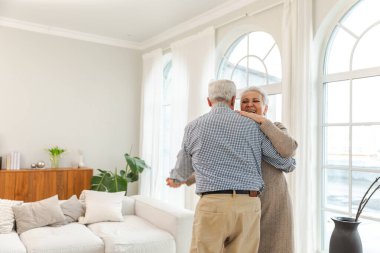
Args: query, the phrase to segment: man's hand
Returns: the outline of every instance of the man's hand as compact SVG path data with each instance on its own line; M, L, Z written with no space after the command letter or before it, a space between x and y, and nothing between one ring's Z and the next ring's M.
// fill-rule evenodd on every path
M166 185L172 188L177 188L181 186L184 182L181 182L177 180L171 178L167 178L166 181Z

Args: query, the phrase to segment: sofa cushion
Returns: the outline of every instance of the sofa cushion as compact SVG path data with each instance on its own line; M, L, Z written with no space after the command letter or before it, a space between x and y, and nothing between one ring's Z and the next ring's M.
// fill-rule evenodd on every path
M28 252L39 253L53 253L57 252L64 253L104 253L104 245L101 239L96 236L84 225L76 223L71 223L66 225L58 227L41 227L26 231L20 235L21 240L24 244Z
M85 216L79 218L79 223L84 224L89 224L98 222L109 221L123 221L122 210L122 203L124 196L124 192L101 192L88 190L84 190L81 195L85 195L84 198L86 207Z
M15 231L10 232L12 233L4 234L0 234L0 253L26 253L26 249L22 242L21 241L18 235Z
M133 215L124 216L124 222L102 222L89 225L88 228L91 230L104 241L105 247L105 253L127 252L132 253L150 252L159 253L175 253L176 249L174 237L169 233L156 227L143 219Z
M59 222L63 222L65 219L64 215L60 207L58 199L58 195L49 198L34 202L24 204L20 206L12 206L16 221L17 231L20 234L28 230L52 224Z
M78 218L84 215L85 211L84 209L84 205L79 201L76 195L72 195L69 199L64 201L60 202L60 206L63 213L66 219L62 222L56 223L51 225L51 226L55 226L64 225L73 222L78 221Z
M0 199L0 234L7 233L11 233L14 227L15 218L14 217L14 213L12 209L12 206L20 205L24 202L20 201L17 201L4 199Z

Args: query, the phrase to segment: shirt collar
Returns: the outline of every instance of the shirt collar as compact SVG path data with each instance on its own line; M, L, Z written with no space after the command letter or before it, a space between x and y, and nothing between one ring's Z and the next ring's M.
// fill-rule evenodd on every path
M219 102L215 104L212 107L211 112L214 113L228 112L232 111L231 109L226 103L222 102Z

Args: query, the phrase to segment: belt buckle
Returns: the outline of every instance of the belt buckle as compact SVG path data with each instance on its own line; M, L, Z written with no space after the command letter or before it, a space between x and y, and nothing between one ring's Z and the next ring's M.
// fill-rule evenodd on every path
M258 196L258 192L256 191L249 191L249 196L252 197L257 197Z

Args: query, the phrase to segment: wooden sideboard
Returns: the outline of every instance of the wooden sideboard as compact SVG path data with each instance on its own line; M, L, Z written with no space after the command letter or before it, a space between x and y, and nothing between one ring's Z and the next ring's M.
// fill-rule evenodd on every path
M57 169L32 169L10 170L0 170L0 199L22 200L26 202L31 202L40 200L58 194L59 199L67 199L75 194L79 197L82 190L91 188L91 180L93 173L93 169L89 168L59 168Z

